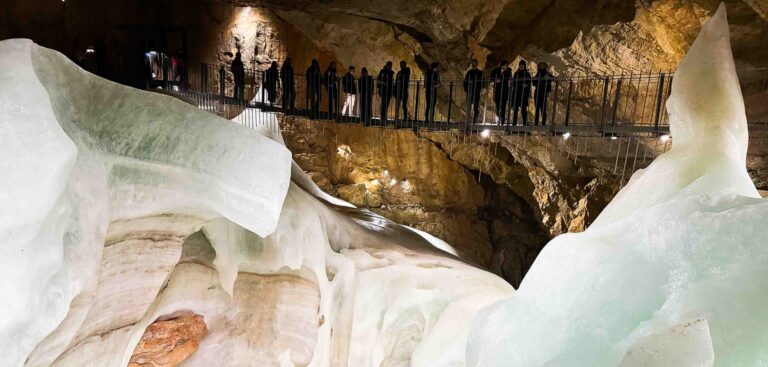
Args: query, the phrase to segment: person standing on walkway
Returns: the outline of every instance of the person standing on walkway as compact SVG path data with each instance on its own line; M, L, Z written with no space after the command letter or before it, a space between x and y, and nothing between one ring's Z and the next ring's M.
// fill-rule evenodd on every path
M518 69L512 77L513 97L512 103L513 109L513 125L517 126L518 110L521 110L522 122L523 126L527 126L528 107L530 96L530 89L532 81L531 75L527 69L527 64L523 59L519 63Z
M326 86L327 93L328 99L328 118L332 120L338 111L339 91L338 86L339 82L338 80L335 61L331 61L325 72L324 77L324 82Z
M382 124L386 125L387 121L387 116L389 104L394 91L394 73L392 70L393 65L391 61L388 61L380 72L377 78L377 87L380 98L380 117Z
M512 72L508 65L510 61L506 60L502 60L499 64L500 65L491 71L490 79L494 84L494 101L496 113L500 125L506 125L507 109L511 85Z
M439 65L437 62L433 62L425 75L425 99L426 103L425 118L427 122L434 122L435 109L436 105L438 88L440 84L439 69Z
M553 77L548 70L548 65L544 62L539 62L537 66L537 73L534 79L535 94L534 95L535 108L534 125L539 125L539 116L541 115L542 119L541 121L542 126L546 126L547 114L547 109L546 107L548 95L553 87L551 86Z
M242 61L242 56L240 51L238 50L231 65L231 71L233 75L234 87L233 98L238 99L244 99L245 77L245 73L244 64Z
M319 62L314 58L306 71L307 105L309 117L314 119L318 117L321 98L322 72L321 72Z
M402 120L409 120L408 109L408 105L409 87L411 70L410 69L405 61L400 61L399 65L401 69L397 72L395 80L396 102L396 108L395 119L400 121L399 114L401 107L402 109Z
M478 59L472 59L470 69L466 74L463 83L463 87L466 94L466 112L469 118L469 111L472 110L472 122L477 124L479 117L480 98L483 87L483 72L478 69Z
M342 82L342 89L345 94L345 100L342 111L342 115L347 116L354 116L358 114L356 102L357 89L355 73L355 66L348 66L348 72L344 76Z
M282 101L283 113L292 113L295 108L295 94L296 92L295 88L294 71L292 65L292 61L290 57L286 58L280 71L280 76L283 88Z
M372 116L372 101L374 90L374 85L372 77L369 74L367 68L363 67L361 70L361 75L358 81L359 99L359 107L361 118L366 125L370 123Z
M273 61L270 66L265 73L265 88L267 92L267 95L270 106L274 106L277 96L277 91L280 86L280 82L278 66L276 61Z

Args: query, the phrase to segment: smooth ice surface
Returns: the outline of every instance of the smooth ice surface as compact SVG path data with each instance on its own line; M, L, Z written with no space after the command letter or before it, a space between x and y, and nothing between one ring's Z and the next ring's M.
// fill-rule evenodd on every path
M478 310L514 292L504 280L460 260L448 244L425 233L402 226L323 193L292 160L274 124L255 130L219 118L171 97L120 86L84 72L61 55L24 40L0 41L0 101L10 112L0 111L0 167L5 174L0 181L0 295L0 366L126 366L147 325L187 311L203 316L208 330L197 351L184 361L184 366L412 366L417 367L462 366L470 321ZM259 113L259 117L274 119L274 113Z
M559 236L546 246L514 295L482 311L474 320L467 350L467 365L481 367L508 366L724 366L743 367L768 365L768 281L768 250L765 226L768 221L768 201L759 198L746 170L747 127L743 103L731 53L724 5L704 27L676 73L667 105L674 139L672 149L638 172L586 232Z
M208 218L224 216L257 234L267 235L275 229L290 179L290 154L284 147L257 133L206 113L173 98L120 86L87 73L56 52L38 47L28 40L0 41L0 168L3 174L0 184L0 255L3 259L0 274L0 366L20 366L33 347L62 321L74 297L85 289L95 286L105 231L110 220L170 213L188 214Z

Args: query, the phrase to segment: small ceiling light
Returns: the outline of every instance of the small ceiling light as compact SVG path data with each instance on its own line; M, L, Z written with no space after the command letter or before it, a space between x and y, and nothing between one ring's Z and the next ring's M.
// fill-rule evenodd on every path
M568 140L571 136L571 133L569 132L564 132L562 136L564 140Z
M660 136L660 140L663 142L665 142L669 140L670 139L670 135L666 134L664 134Z
M485 130L481 131L480 135L483 139L487 139L490 135L490 130L488 129L483 129Z
M95 49L93 47L89 47L86 49L86 53L95 53Z

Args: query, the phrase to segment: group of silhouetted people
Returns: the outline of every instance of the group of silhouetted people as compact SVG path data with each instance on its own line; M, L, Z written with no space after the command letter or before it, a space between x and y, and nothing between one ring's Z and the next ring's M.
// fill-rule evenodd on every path
M374 87L380 98L380 114L382 121L386 123L387 113L393 97L395 99L396 113L395 120L399 119L401 111L404 119L409 118L408 103L411 72L405 61L400 61L400 69L396 74L393 70L392 62L387 62L374 81L364 66L357 77L355 66L349 66L347 72L339 79L336 61L331 62L323 73L318 61L314 58L305 72L307 109L310 118L320 118L320 106L324 88L327 101L326 116L333 117L340 113L344 116L359 116L365 121L371 121L373 110ZM295 111L295 99L296 91L294 73L290 58L287 58L280 70L274 61L265 74L265 87L270 104L274 104L278 88L282 81L283 91L283 107L289 112ZM436 95L436 86L439 81L437 73L437 64L433 64L434 90L432 94L432 117L434 113L434 102ZM343 106L340 99L340 92L344 93ZM342 105L340 112L338 106Z
M538 125L541 120L541 125L546 125L547 115L546 107L548 96L552 88L552 82L554 78L548 69L548 65L543 62L537 63L537 72L535 76L531 75L527 68L527 62L523 60L519 62L517 70L513 72L507 60L502 60L497 67L492 70L487 82L493 84L493 98L496 114L500 125L507 125L507 112L512 111L512 124L517 126L518 114L522 116L522 125L528 125L528 108L531 95L531 88L534 88L534 101L535 107L534 124ZM483 72L477 68L477 60L472 60L471 67L465 76L463 84L467 97L467 114L471 111L472 121L476 123L479 119L480 105L480 97L486 85Z
M411 85L411 70L405 61L400 61L399 70L395 73L391 60L386 63L374 80L364 66L357 77L355 66L349 66L347 72L340 78L337 72L337 64L332 60L323 73L318 61L314 58L305 72L305 89L307 112L310 118L320 118L320 106L324 88L327 101L327 112L323 113L330 118L337 116L359 116L364 122L370 122L373 114L374 89L379 97L379 117L386 125L389 109L393 99L395 103L395 120L409 120L409 94ZM476 124L480 118L481 96L487 86L492 85L495 112L500 125L506 125L508 112L512 112L512 124L517 125L518 115L522 116L522 125L528 125L528 109L532 88L535 107L534 124L546 125L547 115L546 105L554 77L550 74L546 63L537 63L537 73L533 76L528 70L526 61L520 61L517 70L512 71L507 60L503 60L491 72L487 80L478 66L478 61L473 59L463 81L463 88L466 94L466 117ZM276 102L278 89L282 88L282 106L288 114L295 112L296 88L295 73L289 56L280 69L274 60L264 74L263 86L268 101L272 106ZM440 78L439 63L433 62L425 74L424 83L425 121L434 122ZM232 63L235 87L234 98L243 98L244 70L239 51ZM345 98L340 99L341 92Z

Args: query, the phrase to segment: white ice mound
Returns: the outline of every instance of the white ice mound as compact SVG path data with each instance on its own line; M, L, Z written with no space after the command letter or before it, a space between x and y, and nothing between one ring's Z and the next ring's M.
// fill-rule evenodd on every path
M98 280L97 268L107 227L111 220L175 213L208 219L223 216L259 235L266 235L275 230L290 180L290 154L285 147L250 130L196 109L171 97L139 91L115 84L87 73L56 52L39 47L27 40L0 41L0 254L0 366L20 366L33 347L63 320L75 295Z
M449 245L431 236L407 228L322 193L294 163L277 135L269 137L195 108L173 98L121 86L86 73L59 54L24 40L0 41L0 277L0 367L82 366L123 367L130 363L148 325L190 313L202 318L207 330L195 352L182 361L184 366L412 366L416 367L463 366L470 321L478 310L511 294L513 290L504 280L455 258ZM139 359L141 365L155 364Z
M721 6L702 31L676 72L668 105L674 142L671 150L654 161L646 170L637 173L589 229L582 233L561 235L546 246L514 295L482 311L473 321L467 352L468 365L478 367L513 366L731 366L735 367L766 366L768 359L768 234L768 202L760 199L746 171L747 127L743 103L731 53L725 7Z

